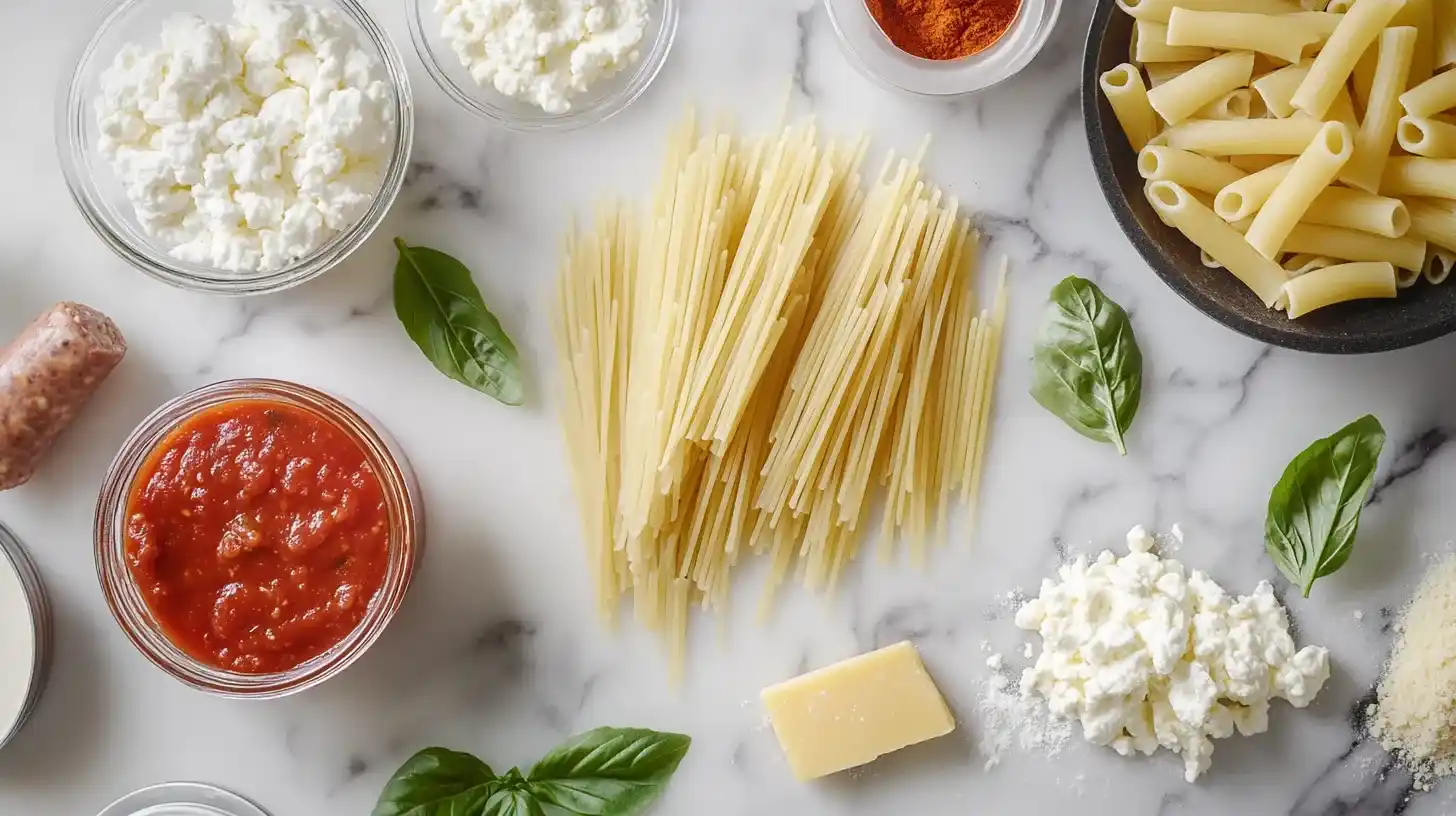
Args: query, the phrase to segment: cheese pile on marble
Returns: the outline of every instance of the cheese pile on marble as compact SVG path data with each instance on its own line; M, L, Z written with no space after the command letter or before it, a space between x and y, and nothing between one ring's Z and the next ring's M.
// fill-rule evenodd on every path
M638 60L638 48L650 20L648 0L438 0L438 10L443 17L442 35L477 83L556 115L572 109L572 100Z
M1328 650L1310 645L1296 651L1285 612L1267 582L1260 582L1251 595L1234 598L1204 573L1154 553L1155 540L1140 526L1127 535L1128 555L1119 557L1106 550L1090 563L1084 556L1058 570L1057 580L1044 579L1039 595L1016 612L1016 625L1040 633L1043 648L1034 666L1022 672L1022 695L1043 697L1053 715L1079 720L1087 741L1110 746L1126 757L1136 751L1151 755L1161 746L1182 754L1189 783L1210 767L1214 738L1267 731L1270 700L1283 697L1296 707L1308 706L1329 676Z
M220 270L247 273L281 269L315 250L359 219L373 203L395 136L394 92L384 80L379 59L362 46L354 26L336 10L277 0L237 0L230 23L216 24L192 14L176 14L163 24L159 48L125 45L101 76L95 105L101 155L109 160L146 234L163 243L175 258Z
M1378 687L1378 702L1368 708L1367 719L1371 735L1412 771L1417 789L1426 790L1439 778L1456 774L1456 558L1446 557L1432 566L1403 613L1398 626L1399 637Z

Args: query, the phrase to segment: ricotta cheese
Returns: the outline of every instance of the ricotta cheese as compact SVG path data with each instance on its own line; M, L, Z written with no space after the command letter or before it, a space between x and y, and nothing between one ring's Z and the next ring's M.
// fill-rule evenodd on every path
M1106 550L1090 563L1085 556L1059 569L1056 580L1044 579L1039 595L1016 612L1016 625L1040 633L1043 648L1034 666L1022 672L1021 691L1027 697L1041 696L1054 715L1079 721L1087 741L1110 746L1125 756L1137 752L1152 754L1161 746L1182 754L1189 783L1210 767L1214 738L1267 731L1270 700L1283 697L1296 707L1308 706L1329 676L1328 650L1314 645L1295 650L1286 614L1268 582L1260 582L1250 596L1232 597L1206 574L1154 553L1154 539L1140 526L1127 534L1129 553L1121 558Z
M443 18L442 34L477 84L556 115L571 110L571 100L635 62L649 21L649 0L438 0L438 9Z
M236 0L232 19L226 24L211 23L194 14L179 14L164 21L159 46L125 45L101 76L95 105L101 154L109 160L146 234L164 244L175 258L225 271L247 273L278 270L314 251L365 214L378 191L394 138L394 98L376 56L361 45L354 26L336 10L277 0Z

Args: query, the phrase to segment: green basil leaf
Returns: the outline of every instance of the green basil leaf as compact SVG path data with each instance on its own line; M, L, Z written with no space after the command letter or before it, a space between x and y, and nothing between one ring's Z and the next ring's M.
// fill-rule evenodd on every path
M641 729L598 728L572 738L552 751L532 768L528 775L530 789L541 802L584 816L634 816L641 813L659 796L690 747L691 740L688 736Z
M1266 549L1282 573L1308 597L1314 581L1337 571L1349 558L1357 533L1360 515L1371 488L1377 463L1385 441L1384 429L1375 417L1367 414L1328 437L1316 441L1292 460L1271 492L1266 521Z
M488 802L481 816L545 816L542 804L529 790L518 788L498 791Z
M411 338L438 370L455 380L491 396L508 405L520 405L523 398L518 352L494 316L486 306L468 268L450 255L425 247L413 247L396 238L399 255L394 278L394 301L397 316Z
M372 816L477 816L486 812L486 803L499 793L501 785L491 768L470 754L441 748L427 748L417 753L404 763L388 782L372 812Z
M1105 296L1093 282L1071 275L1053 287L1034 348L1034 377L1030 395L1043 407L1083 435L1100 442L1111 442L1121 454L1126 455L1125 436L1139 408L1143 361L1127 313L1117 304Z

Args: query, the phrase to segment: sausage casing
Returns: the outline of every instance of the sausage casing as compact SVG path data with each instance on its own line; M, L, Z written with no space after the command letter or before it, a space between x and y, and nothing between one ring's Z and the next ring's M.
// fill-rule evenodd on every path
M28 481L59 435L71 424L80 409L125 355L126 341L112 321L100 312L79 303L61 302L37 318L0 353L0 491Z

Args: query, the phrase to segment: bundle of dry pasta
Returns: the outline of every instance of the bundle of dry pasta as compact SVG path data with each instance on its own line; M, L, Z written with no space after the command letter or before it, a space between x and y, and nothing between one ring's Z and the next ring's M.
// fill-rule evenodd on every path
M859 175L866 143L824 141L811 122L756 141L720 131L700 132L691 118L671 135L664 171L649 210L640 219L621 204L601 207L593 224L568 235L555 320L565 398L562 416L602 611L609 619L624 594L645 626L664 631L680 657L689 606L720 607L727 601L730 575L745 549L767 553L772 561L770 593L795 564L808 586L831 587L858 548L875 481L887 486L884 540L906 539L919 560L954 494L971 504L978 491L1006 298L1003 278L990 308L978 308L974 288L978 237L955 200L923 182L918 160L888 157L879 175L867 183Z
M1135 20L1131 60L1102 75L1099 83L1134 150L1148 199L1159 216L1201 248L1205 266L1228 269L1270 307L1287 309L1291 319L1334 303L1362 298L1396 297L1398 288L1446 280L1456 248L1456 3L1446 0L1161 0L1117 0Z

